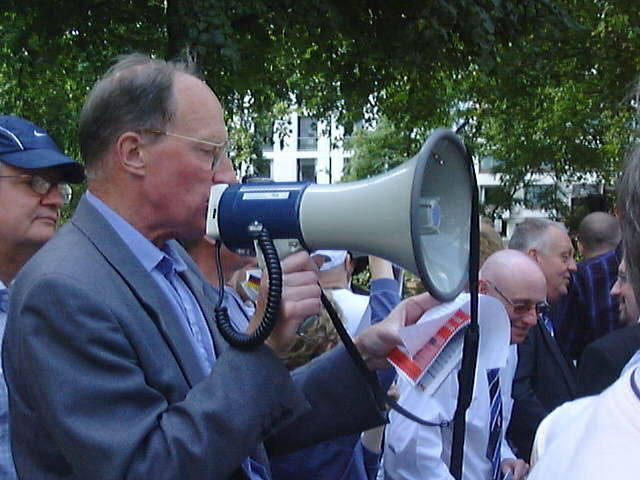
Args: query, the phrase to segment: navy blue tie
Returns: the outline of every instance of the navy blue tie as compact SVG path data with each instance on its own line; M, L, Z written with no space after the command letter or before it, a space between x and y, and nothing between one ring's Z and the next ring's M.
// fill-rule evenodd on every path
M543 324L545 327L554 338L555 334L554 336L554 330L552 321L550 317L545 313L541 313L540 316L541 321L542 320Z
M488 387L490 403L490 421L489 436L486 454L491 463L492 469L491 480L499 480L503 477L500 468L501 458L500 452L501 444L502 420L502 402L500 390L499 373L499 369L496 368L487 370Z

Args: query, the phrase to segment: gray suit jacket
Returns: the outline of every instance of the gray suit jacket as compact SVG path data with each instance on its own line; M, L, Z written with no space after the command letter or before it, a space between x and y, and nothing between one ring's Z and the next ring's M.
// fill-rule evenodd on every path
M204 378L191 347L167 298L113 229L86 199L82 199L72 219L31 260L15 280L3 348L3 362L9 387L12 448L17 469L24 479L222 479L240 475L237 468L248 455L267 463L263 443L274 452L286 452L335 436L363 430L383 421L366 386L341 347L291 375L265 345L247 353L229 347L220 336L212 319L215 295L191 260L184 255L188 268L183 277L201 305L214 340L217 360L211 373Z

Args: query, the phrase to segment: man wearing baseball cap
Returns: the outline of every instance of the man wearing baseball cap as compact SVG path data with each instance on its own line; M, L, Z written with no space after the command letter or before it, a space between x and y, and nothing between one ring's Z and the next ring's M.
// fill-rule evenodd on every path
M20 117L5 115L0 117L0 341L4 333L8 304L8 288L18 271L28 260L55 232L60 214L60 208L71 200L71 183L81 183L85 177L83 166L61 153L53 140L43 129ZM9 442L8 409L7 392L3 372L0 367L0 479L16 478Z

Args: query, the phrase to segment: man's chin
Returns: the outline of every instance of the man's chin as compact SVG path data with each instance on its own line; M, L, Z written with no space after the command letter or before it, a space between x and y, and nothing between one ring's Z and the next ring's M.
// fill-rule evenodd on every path
M30 237L37 238L44 238L43 242L47 242L52 235L56 232L57 228L57 223L50 220L46 220L38 220L32 224L32 228L30 233Z
M25 245L29 245L29 248L36 250L43 246L47 241L51 239L55 232L55 228L38 228L37 231L32 231L28 238L24 238L23 243Z
M528 329L525 333L521 330L512 331L511 336L511 344L519 344L523 342L526 338L528 334L529 330Z
M553 304L568 294L568 286L561 286L563 287L559 288L557 292L556 291L554 295L547 294L547 299L548 303Z

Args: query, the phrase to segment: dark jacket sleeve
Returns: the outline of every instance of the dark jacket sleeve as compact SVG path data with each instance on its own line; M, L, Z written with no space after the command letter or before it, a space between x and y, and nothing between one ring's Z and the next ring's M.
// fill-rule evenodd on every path
M582 397L590 395L595 395L600 393L614 382L618 378L619 370L610 355L596 343L588 345L585 349L581 358L578 369L577 396Z
M524 342L518 346L518 363L514 380L512 392L514 403L510 422L507 433L510 444L515 448L517 456L529 462L534 436L539 424L545 416L549 413L534 392L534 385L536 381L537 357L538 343L540 339L538 330L541 325L537 325L532 328Z

